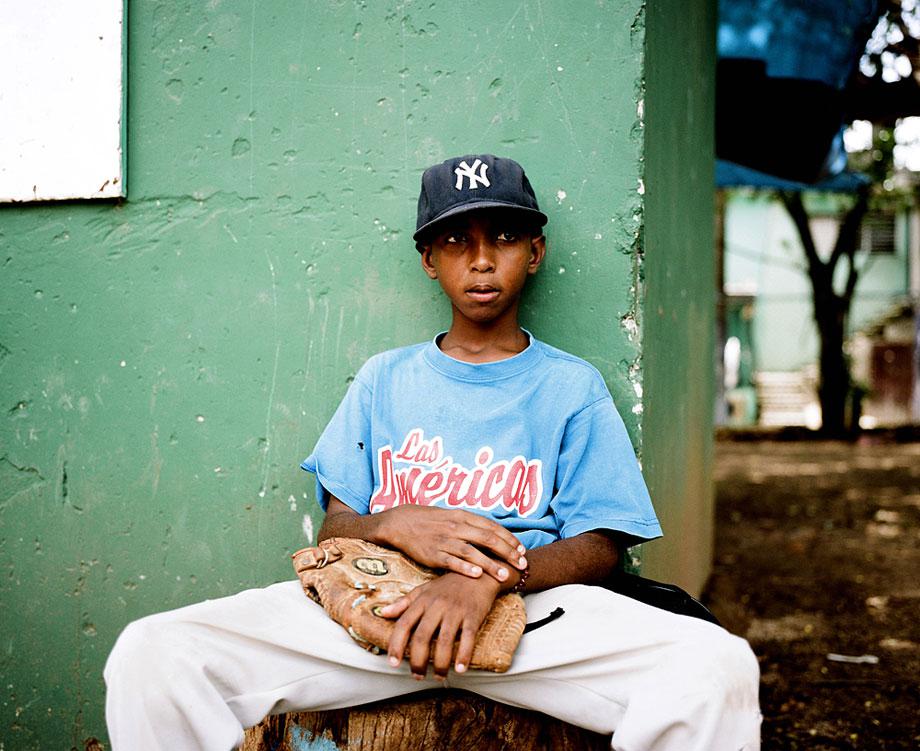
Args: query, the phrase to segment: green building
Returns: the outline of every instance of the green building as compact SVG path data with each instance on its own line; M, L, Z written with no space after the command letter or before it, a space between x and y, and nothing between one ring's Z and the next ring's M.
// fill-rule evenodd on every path
M711 430L714 289L712 219L715 2L648 1L572 3L277 2L261 4L230 1L133 3L127 16L126 199L0 205L0 364L4 417L0 441L0 556L4 658L0 746L9 749L83 748L86 738L104 738L102 664L122 627L141 615L291 577L289 554L311 539L319 521L311 483L298 468L362 362L374 352L428 338L450 319L437 288L422 275L411 239L420 171L455 152L492 151L524 162L549 220L549 257L524 305L525 324L545 340L588 359L601 370L631 433L668 539L643 549L643 571L699 591L708 572L711 553Z
M772 192L738 188L726 191L724 206L724 289L726 297L726 370L728 377L726 396L731 409L731 424L794 425L821 426L821 415L817 395L819 340L812 314L812 293L800 239L786 209ZM872 210L862 222L857 263L860 273L848 322L848 350L854 382L868 393L862 404L862 427L907 423L920 419L920 392L917 367L915 306L920 297L920 211L908 201L893 210ZM829 257L837 237L841 214L851 199L842 194L812 192L805 195L812 235L822 259ZM837 268L837 290L845 287L846 263Z

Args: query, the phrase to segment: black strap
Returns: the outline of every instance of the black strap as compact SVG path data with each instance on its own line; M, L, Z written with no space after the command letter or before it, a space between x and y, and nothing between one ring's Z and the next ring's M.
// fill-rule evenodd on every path
M674 613L699 618L721 626L718 619L701 603L684 590L674 585L660 582L622 571L618 571L601 585L610 590L647 604Z
M536 621L526 624L523 633L527 633L543 626L561 617L565 612L563 608L557 607L547 616Z

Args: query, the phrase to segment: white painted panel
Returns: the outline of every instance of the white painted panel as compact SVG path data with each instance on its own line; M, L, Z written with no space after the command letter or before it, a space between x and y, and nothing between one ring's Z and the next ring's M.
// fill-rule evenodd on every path
M123 151L123 0L0 0L0 202L87 198L108 198L124 196Z

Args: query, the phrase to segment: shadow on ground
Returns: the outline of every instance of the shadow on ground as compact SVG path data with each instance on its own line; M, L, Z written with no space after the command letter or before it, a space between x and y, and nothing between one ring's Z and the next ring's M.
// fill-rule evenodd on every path
M715 566L704 599L728 629L747 637L758 656L762 671L763 749L920 749L920 443L754 442L719 441L716 453L717 513Z

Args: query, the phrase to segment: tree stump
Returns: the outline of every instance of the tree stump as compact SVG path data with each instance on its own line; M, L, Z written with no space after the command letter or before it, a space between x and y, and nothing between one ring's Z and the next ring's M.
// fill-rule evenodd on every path
M338 710L318 712L301 712L271 716L247 731L241 751L412 751L450 750L457 751L592 751L610 748L610 737L579 728L537 712L504 705L465 691L450 689L434 689L382 702Z

